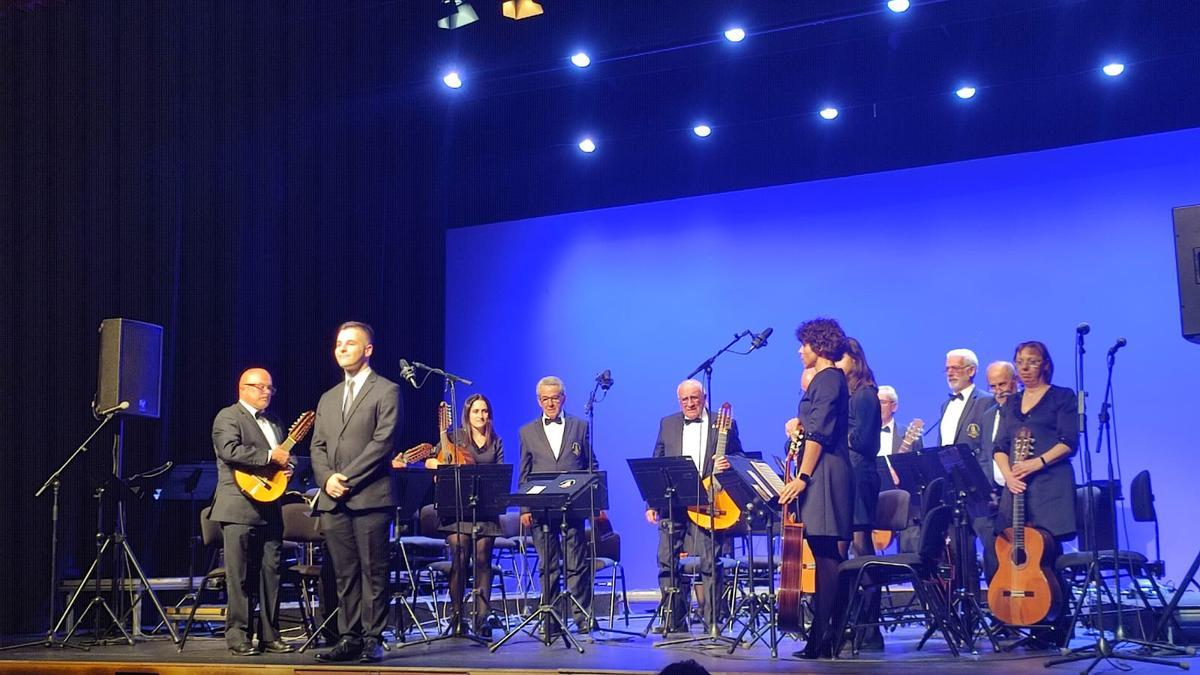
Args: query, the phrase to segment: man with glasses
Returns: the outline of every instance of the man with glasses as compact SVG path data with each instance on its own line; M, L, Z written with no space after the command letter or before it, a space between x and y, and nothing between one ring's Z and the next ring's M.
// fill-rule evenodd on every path
M538 381L536 388L537 402L543 414L519 429L520 451L519 483L524 484L532 473L548 473L599 469L588 441L587 424L584 420L564 413L563 408L566 398L563 382L558 377L548 376ZM548 523L540 522L541 515L523 512L520 521L525 528L533 528L534 543L539 557L546 566L547 584L551 594L557 593L561 583L560 561L565 553L567 587L586 613L564 598L558 605L559 614L564 620L573 613L577 629L581 634L593 630L592 612L591 561L587 558L584 537L584 522L580 519L569 519L560 541L560 524L558 520ZM550 635L555 634L556 628L547 628Z
M213 447L217 458L218 480L209 519L221 524L225 561L228 604L225 635L230 652L237 656L254 656L262 652L287 653L294 649L281 640L279 629L279 567L283 528L280 508L277 502L263 503L251 499L242 493L234 480L233 469L253 471L272 465L289 468L290 453L279 445L285 438L283 428L266 412L275 391L271 375L263 368L250 368L239 377L239 400L218 412L212 426ZM259 600L259 644L255 646L249 628L253 596Z

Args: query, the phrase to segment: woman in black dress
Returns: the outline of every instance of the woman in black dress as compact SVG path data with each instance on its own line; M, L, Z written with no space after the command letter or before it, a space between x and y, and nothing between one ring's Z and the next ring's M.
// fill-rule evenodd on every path
M853 472L850 465L848 441L848 417L849 395L845 375L834 365L846 351L846 337L836 320L820 318L801 323L796 333L801 345L799 352L804 364L816 371L799 405L798 417L805 430L806 438L796 477L784 486L779 502L785 505L796 499L801 499L800 517L806 528L805 535L816 562L812 628L804 650L795 654L803 658L832 657L832 647L835 642L833 620L838 578L838 566L842 560L839 543L851 540L854 498Z
M855 338L847 337L845 355L835 363L845 374L850 395L848 416L849 424L848 439L851 464L855 481L855 497L853 521L853 551L856 556L873 555L875 551L871 536L875 519L880 482L875 460L880 448L881 409L879 404L878 389L873 372L868 365L862 346Z

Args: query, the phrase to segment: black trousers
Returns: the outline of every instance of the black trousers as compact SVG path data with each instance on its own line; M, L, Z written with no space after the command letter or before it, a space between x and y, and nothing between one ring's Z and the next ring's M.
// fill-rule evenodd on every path
M714 550L714 543L707 530L699 527L681 512L671 517L660 517L657 555L659 588L664 594L671 584L673 567L678 568L681 553L685 551L699 559L698 569L701 585L699 606L705 621L709 621L708 615L704 613L708 602L713 601L719 603L722 578L721 569L717 565L714 577L712 561L723 543L722 533L716 532L718 550ZM676 573L676 579L680 584L672 611L674 628L686 627L689 606L689 590L680 576Z
M253 638L250 628L252 598L257 598L259 607L258 638L263 641L279 640L279 583L280 549L282 542L282 522L265 525L251 525L236 523L222 523L228 604L225 630L227 644L233 648Z
M566 587L587 612L592 612L592 596L591 573L584 533L584 522L580 520L568 520L565 536L560 533L561 520L543 523L535 513L533 535L534 543L546 577L551 598L558 594L562 581L560 561L564 560L565 548ZM577 625L582 625L586 619L571 602L559 601L557 608L564 619L574 614Z
M393 508L354 511L339 505L334 511L322 513L320 518L328 554L332 559L336 578L339 607L338 630L341 638L357 641L367 638L381 639L386 623L390 600L388 589L388 561L389 527L393 517Z

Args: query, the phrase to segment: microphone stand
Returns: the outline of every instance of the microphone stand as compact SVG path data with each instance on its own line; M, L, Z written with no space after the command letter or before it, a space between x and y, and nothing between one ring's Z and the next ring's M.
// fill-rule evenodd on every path
M705 373L705 392L708 400L715 400L712 395L711 386L712 367L716 359L731 348L735 344L745 337L752 335L752 331L747 330L735 334L732 340L710 357L703 362L692 371L685 379L692 379L702 371Z

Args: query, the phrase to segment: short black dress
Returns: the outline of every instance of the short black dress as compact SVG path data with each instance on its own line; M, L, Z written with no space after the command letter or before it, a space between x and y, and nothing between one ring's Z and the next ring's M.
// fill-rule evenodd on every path
M1027 427L1033 435L1032 457L1037 457L1060 442L1071 448L1071 453L1026 478L1026 521L1046 530L1061 540L1069 539L1076 533L1075 482L1071 460L1078 447L1077 398L1071 389L1052 385L1039 402L1027 413L1022 413L1021 408L1024 392L1010 397L1000 412L1001 419L995 452L1011 455L1013 441L1022 427ZM1013 494L1005 488L1001 494L997 524L999 530L1012 526Z
M452 440L455 444L466 448L474 455L476 464L494 464L503 463L503 446L502 439L494 434L484 448L476 446L470 433L462 429L458 429L454 432ZM470 535L471 529L468 512L468 521L454 522L457 515L452 508L448 513L439 513L439 517L442 524L439 528L439 532L446 534L456 534ZM480 519L479 524L478 536L494 537L503 534L498 521ZM435 450L440 451L441 447L440 443Z
M861 387L850 396L848 442L850 451L849 456L855 480L855 492L853 526L854 531L870 531L874 526L880 486L880 477L876 461L880 446L881 413L877 387L868 384Z
M808 536L829 536L844 540L852 539L854 500L854 479L849 457L848 436L848 411L849 395L845 377L841 370L834 366L822 370L815 375L799 405L798 417L804 426L807 437L821 444L823 450L807 487L801 497L800 515Z

